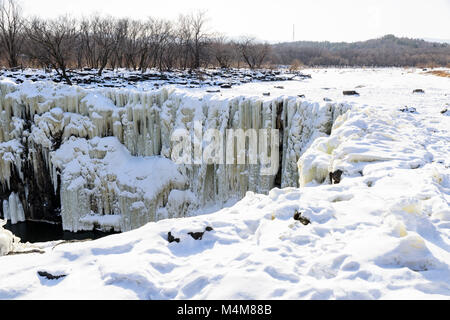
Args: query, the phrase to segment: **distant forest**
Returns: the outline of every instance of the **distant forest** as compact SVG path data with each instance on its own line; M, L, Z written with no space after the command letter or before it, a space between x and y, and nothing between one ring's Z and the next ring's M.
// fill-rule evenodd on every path
M243 36L237 39L231 39L220 33L210 31L207 26L208 18L204 12L181 15L175 21L150 17L145 20L126 18L107 17L96 15L80 18L62 16L52 19L23 16L21 7L16 0L0 0L0 65L10 68L24 68L29 67L53 69L70 85L71 81L68 71L72 69L88 68L97 70L100 77L104 69L126 68L143 72L151 68L167 71L178 69L183 69L247 67L251 69L276 68L282 65L297 71L304 66L346 66L395 67L412 66L423 67L450 66L450 44L430 43L423 40L400 38L390 35L378 39L355 43L297 42L273 44L259 41L250 36Z
M348 43L314 42L300 42L282 43L273 45L273 58L275 63L292 65L296 59L298 64L312 66L362 66L395 67L416 66L421 67L446 66L450 66L450 44L446 43L433 43L418 39L398 38L393 35L387 35L381 38L362 42Z

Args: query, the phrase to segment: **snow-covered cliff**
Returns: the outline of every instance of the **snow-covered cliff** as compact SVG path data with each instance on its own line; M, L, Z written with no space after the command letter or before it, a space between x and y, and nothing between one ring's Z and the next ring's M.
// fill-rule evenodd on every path
M328 136L337 117L349 109L349 105L326 103L314 103L287 96L274 98L245 96L227 98L211 94L200 94L169 88L148 92L114 89L99 89L89 90L50 83L25 83L19 86L2 80L0 84L0 185L3 217L14 222L30 219L57 221L62 218L63 229L74 231L88 230L97 227L108 230L123 231L134 229L147 223L169 217L181 217L193 210L207 205L224 203L231 199L242 199L248 191L266 194L274 187L299 187L297 161L307 148L316 138ZM229 149L227 144L240 129L246 134L249 130L266 130L267 136L257 134L257 159L251 159L251 143L244 141L242 151L239 146ZM181 132L180 138L187 138L192 153L182 164L172 161L177 152L174 137ZM224 160L232 158L232 162L212 162L201 156L210 141L217 141ZM267 167L264 158L269 158L274 169L270 174L263 172ZM214 129L217 135L212 138L206 133ZM240 157L246 160L239 163Z

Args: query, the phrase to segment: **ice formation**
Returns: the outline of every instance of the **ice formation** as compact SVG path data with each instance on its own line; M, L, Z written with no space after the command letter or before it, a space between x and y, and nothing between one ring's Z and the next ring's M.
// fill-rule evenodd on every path
M264 98L243 96L224 98L219 95L199 95L171 88L148 92L114 89L96 89L90 90L47 83L25 83L19 86L3 81L0 85L0 180L3 204L3 216L14 223L29 218L54 221L61 215L64 229L74 231L89 230L95 227L119 231L130 230L164 217L181 217L191 210L210 204L223 203L231 199L242 199L248 191L267 194L273 187L298 187L299 179L297 161L313 140L330 134L334 121L349 109L349 105L333 103L313 103L290 97ZM264 166L261 162L231 165L205 162L194 153L187 163L176 166L171 160L175 151L172 136L179 130L186 132L194 151L207 145L206 131L214 128L226 142L231 130L265 129L280 132L280 157L275 175L261 175ZM232 155L227 149L225 158L236 159L240 156L249 157L249 146L245 145L245 154L240 154L235 147ZM127 172L126 167L138 165L144 169ZM274 150L269 149L266 157L274 156ZM258 136L259 145L266 136Z

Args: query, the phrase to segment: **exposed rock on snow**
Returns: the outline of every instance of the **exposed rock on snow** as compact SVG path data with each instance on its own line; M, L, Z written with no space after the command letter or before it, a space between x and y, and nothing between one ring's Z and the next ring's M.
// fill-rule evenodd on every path
M168 242L171 243L175 242L179 243L180 241L180 239L179 238L175 238L170 231L168 234Z
M358 92L354 91L344 91L343 94L345 96L360 96L360 94Z
M67 277L68 276L64 274L56 275L51 274L45 271L38 271L38 275L41 277L45 278L49 280L59 280L59 279Z
M332 184L338 184L340 183L342 179L343 171L341 170L337 170L337 171L330 173L330 180Z
M297 211L296 211L294 215L294 220L299 221L304 225L306 226L310 224L311 222L310 220L302 216L302 213L301 213Z
M417 112L416 108L412 107L405 106L405 107L400 109L401 112L408 113L417 113Z
M188 235L189 235L195 240L202 240L204 235L207 232L211 232L215 230L211 227L206 227L205 231L203 232L189 232Z
M148 87L158 87L170 84L175 84L179 86L192 87L207 87L225 85L239 85L251 82L259 82L284 81L310 79L312 76L297 72L293 73L286 69L282 70L259 70L237 69L232 68L228 69L205 69L197 71L189 70L190 71L183 70L167 72L160 72L159 70L151 69L145 70L145 74L140 71L131 71L123 69L113 70L107 69L103 70L102 76L98 76L98 70L89 68L81 70L71 70L69 74L73 83L80 86L88 88L98 87L113 88L120 88L127 87L131 88ZM43 70L29 69L19 70L0 70L0 76L5 77L17 83L22 83L28 81L53 81L60 84L63 80L55 71L45 72Z

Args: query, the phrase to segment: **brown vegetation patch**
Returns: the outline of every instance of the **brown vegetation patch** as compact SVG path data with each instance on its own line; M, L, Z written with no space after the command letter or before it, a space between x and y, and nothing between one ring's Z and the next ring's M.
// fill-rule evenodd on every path
M436 71L430 71L425 74L431 74L437 76L443 77L447 77L450 78L450 71L440 70Z

